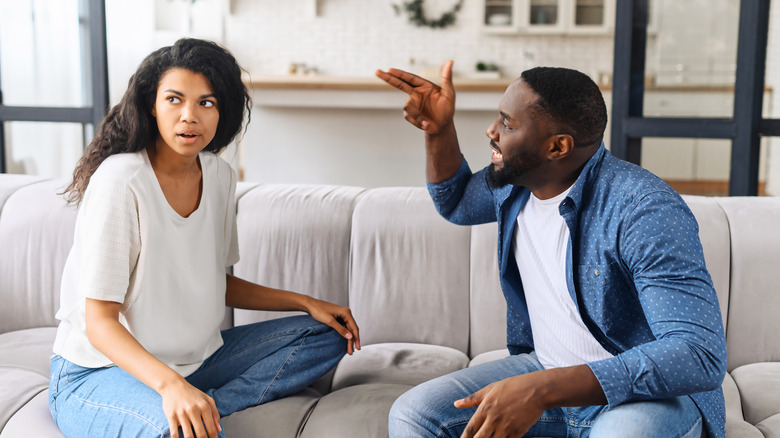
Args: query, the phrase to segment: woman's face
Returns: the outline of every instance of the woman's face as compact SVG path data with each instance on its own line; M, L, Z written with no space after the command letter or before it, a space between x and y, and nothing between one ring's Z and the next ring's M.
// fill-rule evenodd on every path
M204 75L181 68L172 68L163 73L160 79L152 112L157 122L158 131L157 148L166 147L180 155L193 158L211 142L215 135L219 120L218 104L209 80Z

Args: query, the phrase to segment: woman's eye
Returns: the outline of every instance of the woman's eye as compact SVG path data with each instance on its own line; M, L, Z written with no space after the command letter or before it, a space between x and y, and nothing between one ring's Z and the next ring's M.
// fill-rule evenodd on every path
M181 100L178 97L174 96L170 96L166 98L167 101L171 103L180 103Z
M208 108L212 107L215 105L214 102L206 100L201 102L201 105Z

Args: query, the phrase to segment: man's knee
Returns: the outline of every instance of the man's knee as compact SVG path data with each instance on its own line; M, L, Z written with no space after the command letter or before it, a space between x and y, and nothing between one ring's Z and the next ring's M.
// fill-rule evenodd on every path
M703 421L700 411L689 397L678 397L671 399L628 403L603 412L595 421L590 436L594 438L606 438L630 436L635 437L662 437L698 438L702 435Z

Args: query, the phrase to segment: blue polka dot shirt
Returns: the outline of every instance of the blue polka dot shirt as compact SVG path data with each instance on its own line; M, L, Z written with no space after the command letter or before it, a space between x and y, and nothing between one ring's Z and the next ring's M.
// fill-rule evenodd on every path
M570 232L566 273L569 292L585 324L596 339L614 357L587 364L600 382L610 406L634 401L690 395L703 414L708 434L712 437L725 437L725 407L721 386L726 370L726 347L721 315L715 291L706 268L696 220L682 198L660 179L644 169L613 157L602 145L585 165L567 197L558 206ZM465 158L458 172L446 182L427 185L439 213L454 224L469 225L498 221L498 255L501 284L507 303L507 345L512 354L533 351L533 339L522 284L512 250L513 233L517 216L529 197L528 189L511 185L494 189L487 184L487 168L472 174Z

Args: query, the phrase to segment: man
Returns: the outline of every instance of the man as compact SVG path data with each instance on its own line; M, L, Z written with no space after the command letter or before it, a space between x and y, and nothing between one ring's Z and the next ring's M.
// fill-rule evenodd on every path
M390 412L390 436L429 436L500 437L510 436L679 437L725 436L725 409L721 386L726 366L725 341L717 297L705 266L696 220L682 199L669 186L649 172L611 156L602 143L608 114L599 88L583 73L563 68L533 68L509 85L499 105L499 118L486 130L492 149L491 165L473 175L460 151L453 121L455 96L451 60L443 67L441 87L401 70L377 71L377 76L409 95L404 114L407 121L425 131L427 187L439 212L452 223L467 225L498 221L498 255L501 283L507 303L507 358L456 372L417 386L398 399Z

